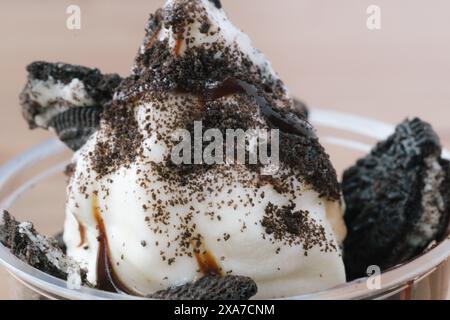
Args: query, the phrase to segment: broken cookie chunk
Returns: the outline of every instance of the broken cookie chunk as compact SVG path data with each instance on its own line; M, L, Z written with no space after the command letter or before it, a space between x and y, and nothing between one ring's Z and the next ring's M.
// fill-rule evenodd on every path
M20 96L23 115L31 128L39 127L47 129L51 128L55 130L61 140L67 144L71 149L76 150L82 146L90 135L95 131L99 124L99 116L103 108L111 102L115 90L122 80L117 74L102 75L98 69L59 63L51 63L39 61L31 64L27 67L28 75L28 81Z
M48 274L67 281L68 287L77 288L84 284L89 285L86 280L86 271L80 268L77 262L66 256L56 240L38 234L31 223L27 222L18 222L6 211L4 211L2 221L0 224L0 243L9 248L12 254L27 264Z
M155 299L178 300L248 300L257 293L257 285L251 278L240 276L226 276L222 277L214 276L205 276L195 282L176 287L173 287L165 290L159 291L149 296L151 298Z
M448 228L450 208L450 177L449 162L441 157L441 145L438 137L429 124L416 118L404 122L397 127L394 134L386 140L376 145L369 155L362 159L344 173L342 187L346 205L345 219L348 229L348 235L344 243L345 252L344 257L348 280L364 276L369 265L377 265L384 270L406 261L421 253L431 242L442 238Z

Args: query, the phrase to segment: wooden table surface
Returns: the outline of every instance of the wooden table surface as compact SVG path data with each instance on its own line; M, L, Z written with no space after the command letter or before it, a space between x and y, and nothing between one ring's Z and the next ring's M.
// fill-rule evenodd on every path
M339 0L221 0L233 22L250 35L255 46L265 53L293 93L315 107L350 112L394 123L398 123L407 117L418 116L432 123L441 136L445 145L450 146L450 18L450 0ZM60 61L100 68L103 72L116 72L127 76L140 43L148 14L162 5L163 0L134 0L130 1L112 0L31 0L13 1L0 1L0 75L1 79L0 96L3 102L0 108L0 164L39 142L52 136L44 131L29 131L21 116L17 97L25 82L25 65L34 60ZM66 25L66 7L72 4L80 5L82 22L81 30L67 30ZM366 8L374 3L381 8L381 30L371 31L366 26ZM0 298L10 297L4 278L0 270Z

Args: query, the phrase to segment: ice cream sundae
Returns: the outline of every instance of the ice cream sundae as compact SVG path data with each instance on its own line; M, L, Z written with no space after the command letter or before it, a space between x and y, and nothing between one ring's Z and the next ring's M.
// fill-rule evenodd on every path
M63 278L108 291L155 298L212 299L282 298L328 289L345 283L349 279L365 276L366 265L377 264L385 269L413 257L442 235L448 222L447 162L440 158L441 147L430 126L417 120L401 126L394 137L378 146L368 157L346 172L343 183L346 211L335 170L308 119L308 111L302 103L294 99L265 56L251 45L250 39L230 22L218 0L168 0L163 8L150 15L145 34L129 76L102 74L99 70L62 63L34 62L28 66L28 80L21 96L23 115L30 126L53 130L75 154L66 171L69 177L63 240L60 245L53 241L37 237L34 228L20 224L7 214L0 229L0 240L20 258L37 267ZM233 156L220 163L210 163L202 159L194 159L196 147L203 147L211 128L222 137L230 130L276 130L277 136L266 141L270 148L277 144L279 162L276 170L268 171L267 163L238 161ZM175 136L180 129L192 136L183 163L173 162L173 155L180 142ZM397 222L408 236L385 237ZM225 138L214 151L215 157L225 149ZM37 259L28 259L32 256L43 255L45 269ZM244 150L251 150L252 141L242 143ZM385 181L390 177L399 177L393 185ZM391 212L379 207L393 205ZM63 264L50 253L56 251ZM408 171L409 181L401 180ZM393 213L388 220L385 212Z
M346 282L340 246L345 236L339 188L335 171L306 118L304 109L298 106L265 57L252 46L247 36L230 23L218 1L167 1L164 7L151 16L130 76L123 79L115 75L102 75L99 71L65 64L33 63L28 67L29 79L22 96L25 117L33 127L52 128L67 145L75 150L68 192L64 238L68 255L86 269L89 282L103 289L141 295L195 281L206 275L236 275L252 278L258 286L257 297L268 298L287 296L325 289ZM280 170L272 175L264 175L262 166L241 164L174 164L169 156L175 144L171 137L178 128L190 129L196 121L201 121L205 130L215 128L224 133L228 129L280 129Z

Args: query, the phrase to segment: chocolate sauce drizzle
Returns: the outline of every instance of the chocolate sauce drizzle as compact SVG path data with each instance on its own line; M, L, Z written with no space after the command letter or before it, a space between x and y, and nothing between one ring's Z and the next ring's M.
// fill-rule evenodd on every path
M175 56L179 57L180 55L182 46L184 41L183 34L184 33L180 33L175 36L177 37L176 40L174 50L174 52Z
M273 128L278 129L288 134L306 136L310 138L317 138L314 130L311 124L309 124L307 120L301 118L288 110L285 112L274 108L258 91L256 86L245 81L234 78L229 78L220 83L216 83L207 87L203 93L205 100L209 101L235 94L246 94L249 96L254 98L262 114Z
M219 276L223 276L222 268L221 268L212 254L206 249L204 244L200 243L199 247L194 249L194 255L196 259L197 263L199 267L199 271L205 275ZM196 245L193 242L192 244L195 248Z
M106 230L104 224L104 222L99 209L97 196L94 193L92 208L94 218L97 224L99 233L98 237L99 245L97 260L97 288L108 292L121 293L138 296L139 294L127 287L120 279L116 273L111 262L110 252ZM200 244L200 247L194 250L194 255L199 267L199 271L205 275L223 276L222 268L221 268L212 254L205 248L203 244Z
M98 238L99 246L97 260L97 288L104 291L134 295L139 295L127 287L119 278L115 272L111 261L107 235L103 219L99 210L98 204L98 200L95 194L93 196L93 202L92 209L94 218L97 223L99 234Z
M78 245L78 247L82 247L85 243L86 234L84 225L77 219L76 218L78 225L78 229L80 237L80 241Z

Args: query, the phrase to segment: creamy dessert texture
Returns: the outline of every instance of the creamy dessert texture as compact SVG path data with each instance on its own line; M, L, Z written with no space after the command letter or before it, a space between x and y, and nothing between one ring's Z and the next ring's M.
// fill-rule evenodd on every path
M257 283L259 298L286 297L329 288L345 282L345 272L340 248L346 232L342 216L340 191L335 171L306 117L304 109L298 106L265 57L253 47L247 36L231 24L218 1L202 0L168 0L164 7L151 16L130 76L124 79L96 72L98 83L105 83L103 94L94 96L89 89L89 77L60 81L68 65L52 65L52 77L42 77L36 82L33 73L23 95L26 116L32 126L55 127L57 132L69 132L66 137L73 149L81 147L74 155L68 191L64 237L68 255L86 268L88 280L102 289L140 295L147 295L163 289L179 286L209 275L223 276L236 275L249 277ZM264 175L264 165L230 164L214 164L176 165L169 158L175 143L172 138L174 132L181 128L193 131L194 121L202 121L203 129L216 128L223 132L227 129L280 129L280 170L272 175ZM59 118L58 126L50 121L53 115L83 119L91 107L99 118L98 128L88 122L92 131L80 132L72 128ZM83 137L81 144L72 140L77 136ZM35 69L49 68L40 63Z

